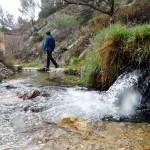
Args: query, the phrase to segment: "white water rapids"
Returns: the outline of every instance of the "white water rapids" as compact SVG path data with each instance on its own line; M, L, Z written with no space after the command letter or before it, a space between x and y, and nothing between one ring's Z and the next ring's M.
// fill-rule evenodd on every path
M110 88L107 92L101 92L78 87L70 87L72 88L53 86L36 86L31 83L31 78L28 78L12 80L4 81L0 83L0 149L5 149L10 148L17 147L17 145L21 146L26 145L30 141L30 137L20 134L24 137L19 137L18 133L27 131L27 130L35 125L40 121L44 121L49 122L53 121L62 114L67 113L77 115L89 121L98 121L105 117L109 117L110 116L116 119L118 119L123 116L129 117L136 112L134 111L140 102L141 98L140 93L136 90L135 86L137 82L140 75L140 71L134 71L134 72L122 75L118 79ZM28 100L22 100L17 97L33 90L37 89L42 93L38 97Z
M30 84L30 79L25 79L5 81L0 84L0 115L7 114L10 110L12 114L8 117L16 118L21 115L18 113L23 113L25 116L28 112L33 113L31 109L40 110L35 114L41 119L52 120L65 113L69 113L81 116L87 120L92 121L96 121L108 116L111 116L116 119L120 118L120 116L129 116L133 114L135 109L140 102L141 96L139 92L135 90L134 86L137 82L137 80L140 75L139 71L134 71L134 72L122 75L118 79L110 88L108 91L104 92L95 91L87 90L86 88L74 87L70 88L64 87L40 86L36 87L36 86ZM35 89L39 89L42 94L32 100L21 101L23 99L19 99L18 96L31 91ZM46 96L43 94L46 93Z

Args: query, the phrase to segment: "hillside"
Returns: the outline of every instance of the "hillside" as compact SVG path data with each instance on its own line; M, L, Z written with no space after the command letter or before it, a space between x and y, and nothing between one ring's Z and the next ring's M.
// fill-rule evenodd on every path
M114 23L110 25L110 20L108 16L103 14L88 7L79 6L73 5L69 5L59 10L48 17L39 19L35 24L33 28L29 28L28 30L24 31L24 49L14 55L15 59L15 62L20 63L26 66L37 66L44 67L46 60L46 56L42 50L46 31L51 31L52 35L56 40L56 48L53 55L61 67L65 67L69 69L65 71L68 74L81 75L81 83L85 85L98 88L102 88L109 87L115 80L120 74L129 69L135 69L148 66L150 58L149 49L147 42L143 41L145 37L148 42L149 38L149 25L145 26L143 25L150 22L150 11L149 13L150 3L148 2L132 2L127 5L123 4L114 16ZM114 63L119 65L107 68L110 64L114 64ZM123 62L120 61L120 56L124 56ZM140 45L140 52L135 53L134 51L138 50ZM102 53L103 49L105 52L104 56ZM130 31L134 33L130 36ZM110 58L105 58L108 54ZM112 59L114 60L114 62L108 61ZM109 71L109 68L114 69ZM109 44L113 46L108 47ZM118 51L120 54L115 53ZM110 36L107 37L108 33ZM127 63L131 61L131 63Z
M0 150L105 150L150 150L150 110L150 10L150 0L50 0L41 0L41 9L38 20L21 20L21 26L10 32L1 32L0 35L0 131ZM56 44L54 51L51 45L52 41L52 36L55 38ZM36 0L19 0L34 5Z

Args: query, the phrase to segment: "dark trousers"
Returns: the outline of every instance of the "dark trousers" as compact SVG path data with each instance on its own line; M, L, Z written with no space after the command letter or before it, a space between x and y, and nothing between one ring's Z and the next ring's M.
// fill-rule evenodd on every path
M47 63L46 68L49 68L50 64L50 61L52 61L52 62L55 66L56 68L58 64L56 62L53 58L52 55L52 51L48 52L47 50Z

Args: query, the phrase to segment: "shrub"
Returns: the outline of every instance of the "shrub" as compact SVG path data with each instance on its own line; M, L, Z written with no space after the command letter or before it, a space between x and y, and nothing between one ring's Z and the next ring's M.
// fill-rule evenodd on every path
M150 19L149 17L150 15L150 3L145 1L140 3L139 4L128 7L125 7L119 10L116 14L114 18L115 21L118 22L116 21L128 24L129 23L134 23L132 24L139 23L149 23Z
M40 42L45 38L45 34L36 32L34 32L33 35L33 41L36 42Z
M89 7L84 6L80 6L80 10L78 14L77 20L79 21L79 24L83 26L83 24L87 23L88 21L89 20L93 17L94 13L94 9L92 9Z
M62 30L67 30L65 31L70 32L73 28L77 26L78 23L76 18L73 16L68 15L64 14L60 15L55 15L55 16L53 20L52 26L55 28Z
M89 32L88 30L89 34L94 34L98 32L98 31L103 29L107 27L110 21L110 20L109 16L105 15L101 13L98 13L94 16L96 17L92 17L94 18L90 20L89 23Z
M94 39L93 44L93 54L90 59L88 59L85 70L84 74L87 76L86 79L86 83L90 86L96 85L96 87L102 88L107 87L113 83L115 79L127 69L131 66L134 70L135 69L148 66L150 62L149 63L150 57L150 49L149 45L150 35L150 25L140 25L129 29L126 27L122 25L117 24L112 26L112 28L107 28L97 34Z

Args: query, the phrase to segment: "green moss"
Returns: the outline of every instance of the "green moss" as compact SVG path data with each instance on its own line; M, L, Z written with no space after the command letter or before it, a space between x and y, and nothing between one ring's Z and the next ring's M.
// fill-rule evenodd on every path
M99 87L105 87L111 85L118 76L128 68L130 67L134 69L147 66L149 65L150 55L150 48L149 44L150 38L150 25L139 25L129 29L123 25L118 24L114 24L111 29L110 27L105 29L101 31L94 37L93 44L93 51L92 55L88 58L85 67L84 75L85 77L85 81L88 86Z

